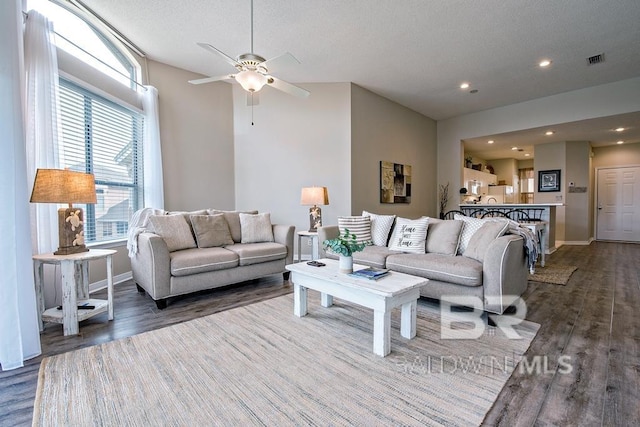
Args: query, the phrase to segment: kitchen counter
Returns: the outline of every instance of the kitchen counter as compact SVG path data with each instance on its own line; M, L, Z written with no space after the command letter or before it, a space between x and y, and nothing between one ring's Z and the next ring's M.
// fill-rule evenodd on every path
M522 208L526 208L558 206L564 206L564 203L542 203L522 204L504 203L506 204L488 203L467 203L465 204L460 204L459 207L479 207L481 208L486 206L490 207L515 208L513 209Z

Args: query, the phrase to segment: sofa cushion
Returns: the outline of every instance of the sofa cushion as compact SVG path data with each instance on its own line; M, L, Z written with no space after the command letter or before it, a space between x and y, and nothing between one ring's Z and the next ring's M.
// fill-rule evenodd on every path
M426 278L460 285L473 287L482 285L483 273L483 265L479 261L461 256L457 256L453 257L439 254L428 253L426 254L411 254L391 255L387 257L386 263L386 267L395 271Z
M161 236L167 245L169 252L197 247L189 225L182 214L176 214L174 215L153 215L148 218L155 233Z
M192 274L225 269L237 267L239 263L239 258L237 254L224 248L213 247L215 248L204 248L190 249L174 252L170 254L171 271L171 276L186 276Z
M482 225L478 231L473 234L463 254L463 256L474 259L483 263L485 253L489 245L497 238L505 234L509 225L507 222L487 222Z
M225 249L233 252L239 256L239 265L244 266L282 259L286 258L287 254L287 247L279 243L267 242L258 243L236 244L228 246Z
M338 226L340 235L344 234L346 229L348 229L350 233L356 235L356 243L371 243L371 219L367 216L338 216Z
M463 221L464 223L460 238L460 243L458 247L458 254L463 254L467 247L471 238L480 228L484 223L489 222L506 222L505 219L497 218L487 218L483 219L464 216L465 215L455 214L453 219Z
M374 246L366 246L363 251L355 252L353 256L354 263L358 264L362 264L374 267L385 268L386 264L386 259L388 255L395 254L399 254L402 252L393 251L386 247L377 246L373 245Z
M239 216L240 213L252 214L256 214L259 212L257 210L249 211L227 211L212 209L208 209L207 211L210 215L212 214L223 213L228 223L232 238L236 243L241 243L241 228Z
M223 214L217 214L213 215L191 215L190 218L198 247L200 248L217 247L234 244L229 228L228 224Z
M414 220L403 218L397 218L393 233L389 243L389 249L402 252L424 254L425 252L425 243L427 235L428 217L424 217Z
M390 232L394 222L396 215L382 215L374 214L363 210L362 216L370 218L371 224L371 240L374 246L379 246L386 247L388 243Z
M273 242L274 238L272 226L269 213L251 214L240 213L239 215L241 227L241 243Z
M202 210L188 211L167 211L166 210L165 215L176 215L178 214L183 215L186 221L189 226L191 231L194 238L195 240L195 233L193 229L192 224L190 220L190 216L193 215L207 215L208 211L205 209L200 209Z
M442 220L434 218L429 218L426 243L426 253L434 253L455 256L457 253L462 228L464 224L462 221L452 220Z

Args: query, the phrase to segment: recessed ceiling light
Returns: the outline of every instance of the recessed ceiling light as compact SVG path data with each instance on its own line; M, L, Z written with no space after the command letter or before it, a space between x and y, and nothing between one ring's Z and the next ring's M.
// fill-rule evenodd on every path
M552 131L548 131L544 133L546 134L545 135L549 136L554 134L556 132Z
M469 88L470 84L469 86L469 83L463 82L465 83L460 84L460 89L465 89Z
M515 147L515 146L510 149L513 151L517 151L518 149L518 147Z
M622 144L625 142L621 140L620 140L616 142L618 143L616 144Z
M543 67L548 67L553 62L550 60L545 60L547 59L543 60L539 63L539 66L545 68Z
M526 156L524 157L528 157L531 155L528 153L523 154Z
M489 144L493 144L494 142L494 140L490 140L486 142Z
M617 132L622 132L626 129L623 127L619 127L614 130Z

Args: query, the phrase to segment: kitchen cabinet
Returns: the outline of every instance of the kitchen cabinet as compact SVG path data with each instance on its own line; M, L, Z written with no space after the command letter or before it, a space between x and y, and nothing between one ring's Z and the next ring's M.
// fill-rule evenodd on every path
M463 179L464 185L470 195L487 195L489 185L493 185L497 184L497 175L491 174L489 173L468 168L463 168Z

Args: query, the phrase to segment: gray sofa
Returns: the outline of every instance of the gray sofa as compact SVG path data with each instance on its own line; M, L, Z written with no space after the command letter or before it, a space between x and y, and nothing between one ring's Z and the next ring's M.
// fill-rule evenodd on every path
M483 301L484 311L501 314L512 304L513 298L519 296L527 289L528 265L522 237L512 234L508 234L486 241L480 254L476 254L474 259L457 253L461 230L456 234L455 227L451 227L444 221L430 218L426 241L426 253L419 254L394 251L385 246L368 246L362 251L353 254L354 263L396 271L430 279L428 284L421 288L421 296L437 299L444 299L448 296L474 296ZM339 233L338 225L320 227L318 230L319 254L321 258L337 259L337 256L323 249L322 244L324 240L337 237ZM454 242L457 248L448 253L440 249L442 242Z
M230 233L233 240L227 244L210 247L193 247L177 250L170 250L173 243L163 237L156 230L140 232L137 236L137 253L130 255L133 279L141 292L146 291L155 301L159 309L166 308L168 298L198 291L205 290L276 274L282 274L286 281L288 274L284 266L293 262L293 239L295 226L272 224L273 241L243 243L238 216L239 212L225 212L224 216L229 220ZM213 210L207 210L190 213L198 215L221 212ZM186 219L189 213L183 213Z

